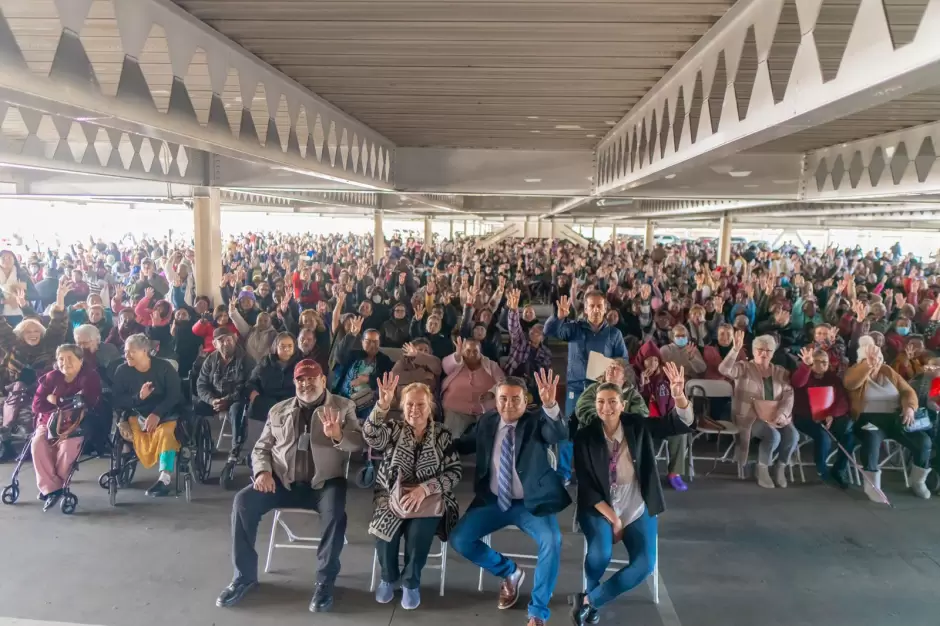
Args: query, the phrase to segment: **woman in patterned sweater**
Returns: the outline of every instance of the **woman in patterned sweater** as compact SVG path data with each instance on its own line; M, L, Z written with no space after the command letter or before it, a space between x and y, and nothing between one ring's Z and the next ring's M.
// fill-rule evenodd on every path
M401 607L408 610L416 609L420 603L420 576L427 559L435 534L444 541L459 519L459 508L453 492L462 475L460 459L453 447L453 438L449 429L432 421L433 395L424 383L412 383L403 389L401 395L402 421L386 420L398 383L398 377L387 373L379 382L379 400L362 427L363 438L370 447L384 453L376 480L374 500L375 509L369 532L376 537L376 547L381 570L381 581L376 590L376 600L381 604L391 603L396 587L400 585L403 592ZM428 497L441 498L443 502L444 516L400 518L389 504L397 481L401 486L401 503L405 510L416 511ZM405 535L404 569L399 571L399 545Z

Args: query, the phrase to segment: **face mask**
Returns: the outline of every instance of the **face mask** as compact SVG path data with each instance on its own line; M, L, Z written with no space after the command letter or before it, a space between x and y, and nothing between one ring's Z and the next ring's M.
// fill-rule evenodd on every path
M688 345L688 337L676 337L674 341L675 345L679 347L684 347Z
M377 303L381 303L382 301L382 296L377 294L372 297L373 302Z
M897 327L897 333L902 336L907 336L910 332L910 328L908 327Z

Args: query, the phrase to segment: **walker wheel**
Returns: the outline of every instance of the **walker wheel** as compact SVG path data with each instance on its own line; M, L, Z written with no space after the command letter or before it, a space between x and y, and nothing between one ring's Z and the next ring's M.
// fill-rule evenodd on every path
M112 507L116 506L116 503L118 487L117 478L115 477L110 477L108 485L109 497L109 503Z
M187 474L184 478L184 486L185 498L188 503L192 501L192 496L193 478L191 474Z
M109 490L110 476L110 472L105 472L99 476L98 483L101 488L105 490Z
M75 512L76 508L77 508L78 498L75 494L68 492L63 497L60 504L61 512L66 515L70 515Z
M375 470L371 462L367 462L367 464L356 473L356 485L361 488L366 489L372 488L375 483Z
M17 482L13 482L13 483L5 487L2 492L2 501L4 504L11 505L17 503L19 496L19 487Z

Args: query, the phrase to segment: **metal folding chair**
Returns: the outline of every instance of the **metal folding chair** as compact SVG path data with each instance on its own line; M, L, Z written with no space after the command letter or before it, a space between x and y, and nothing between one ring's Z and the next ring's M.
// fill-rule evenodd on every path
M443 598L445 589L448 546L448 542L438 540L440 545L439 551L428 555L429 562L425 565L425 569L435 569L440 571L439 595ZM373 559L370 592L374 592L377 584L379 576L378 557L377 550L375 550ZM399 558L404 556L403 552L399 552ZM434 559L438 563L431 563Z
M292 530L283 517L285 513L311 515L320 515L317 511L306 509L286 508L282 509L275 509L264 571L270 573L275 549L280 548L307 549L317 549L323 537L299 535ZM277 534L279 528L283 529L287 539L287 543L277 543ZM351 455L347 453L347 458L345 470L345 475L348 479ZM348 544L348 540L344 535L344 545Z
M688 439L688 472L690 480L694 480L695 474L694 462L698 460L713 461L713 468L709 473L714 470L719 462L733 462L733 452L739 431L738 427L730 421L724 420L714 420L720 425L722 429L697 426ZM733 387L728 381L719 380L695 379L686 382L686 393L690 400L694 403L697 398L707 403L712 398L731 398L733 394ZM714 456L695 456L694 451L694 444L701 436L714 435L716 443ZM722 451L721 436L727 436L731 438L730 444ZM708 411L707 405L704 410Z

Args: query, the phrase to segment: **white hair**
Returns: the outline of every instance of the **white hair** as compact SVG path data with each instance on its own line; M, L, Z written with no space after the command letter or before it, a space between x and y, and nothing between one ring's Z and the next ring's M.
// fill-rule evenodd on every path
M44 336L46 329L39 320L32 318L25 318L14 327L13 332L17 338L21 338L23 333L29 325L33 325L37 326L40 332L40 337Z
M77 327L74 331L74 337L76 342L83 341L91 341L99 344L101 340L101 335L99 330L96 326L89 324L84 324Z
M141 333L130 335L125 342L125 349L136 350L141 350L149 353L151 346L150 341L146 335Z
M776 352L777 347L777 343L775 339L772 335L761 335L753 339L753 345L755 349L759 347L770 350L771 353Z

